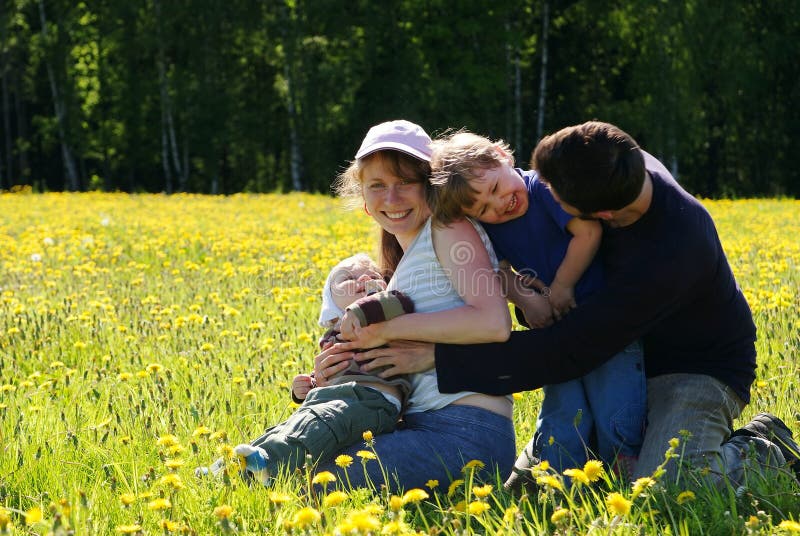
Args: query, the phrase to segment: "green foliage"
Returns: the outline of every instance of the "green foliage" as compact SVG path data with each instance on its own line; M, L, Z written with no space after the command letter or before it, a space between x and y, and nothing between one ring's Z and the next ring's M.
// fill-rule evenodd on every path
M265 2L192 0L134 2L41 0L3 0L0 10L0 109L0 189L40 181L43 189L65 188L63 146L69 146L76 156L80 189L88 189L92 175L102 176L104 190L188 191L226 193L294 188L292 162L301 188L328 193L332 178L352 156L366 130L376 122L403 117L420 123L433 133L463 127L511 142L522 166L536 143L536 122L542 113L546 132L594 118L617 123L668 164L690 191L708 196L800 195L800 155L792 148L800 133L800 68L797 61L800 38L800 4L793 0L711 2L632 0L573 0L568 2L399 0L381 3L364 0L286 0ZM544 5L550 6L544 109L539 109ZM46 66L50 65L63 110L65 135L53 131L55 108ZM47 38L41 34L40 4L47 13Z

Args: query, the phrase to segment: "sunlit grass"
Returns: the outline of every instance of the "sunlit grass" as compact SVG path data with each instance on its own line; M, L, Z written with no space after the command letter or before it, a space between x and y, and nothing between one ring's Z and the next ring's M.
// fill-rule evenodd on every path
M238 533L398 533L589 533L773 533L800 530L800 490L786 475L753 480L739 490L665 489L657 479L632 486L592 467L575 469L569 476L537 467L542 493L517 499L501 491L500 483L474 482L469 467L457 482L430 482L426 490L407 490L402 496L347 490L342 482L328 482L322 495L309 495L309 474L280 475L271 489L249 488L235 476L235 460L230 460L232 477L218 481L194 479L193 469L221 455L230 457L230 446L257 436L293 411L287 385L295 373L310 369L316 349L319 291L329 267L356 250L374 254L376 235L372 221L362 213L343 211L338 200L306 194L220 197L105 194L0 195L0 532L101 534ZM800 431L798 308L800 304L800 203L793 201L707 201L737 277L752 306L759 329L759 370L752 401L741 421L766 409ZM534 392L516 395L515 423L520 444L530 439L541 395ZM358 459L348 471L378 461Z

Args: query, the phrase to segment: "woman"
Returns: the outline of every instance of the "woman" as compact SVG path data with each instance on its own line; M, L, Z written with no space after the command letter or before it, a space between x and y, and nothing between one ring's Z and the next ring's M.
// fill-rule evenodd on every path
M443 226L432 225L427 201L430 152L430 139L420 127L406 121L392 121L371 128L349 169L339 177L338 194L363 201L365 210L382 228L382 268L392 276L387 288L401 291L411 298L417 312L401 316L386 322L352 330L356 344L347 347L371 348L389 341L404 340L457 343L502 341L508 338L511 324L507 306L487 251L488 240L474 224L466 220ZM367 461L365 467L368 478L377 486L387 484L391 489L422 487L430 480L445 482L457 477L465 463L479 459L491 472L498 468L504 475L512 466L516 454L511 399L467 392L444 395L438 391L435 370L410 375L412 390L403 424L394 432L375 437L374 447L380 462ZM336 345L320 353L315 360L315 375L319 384L346 367L355 354ZM368 485L363 470L357 466L348 470L347 478L354 487ZM342 473L343 469L330 460L318 466L318 470ZM354 457L364 446L356 445L342 452ZM381 466L390 477L386 483Z

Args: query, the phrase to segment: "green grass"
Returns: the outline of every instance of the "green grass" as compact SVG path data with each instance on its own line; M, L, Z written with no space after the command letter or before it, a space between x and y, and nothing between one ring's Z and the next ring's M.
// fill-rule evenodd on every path
M17 534L113 534L125 529L146 534L170 533L209 534L230 531L245 534L380 532L616 534L770 534L800 530L800 488L786 471L750 476L745 486L719 490L693 483L693 472L678 489L659 482L639 490L606 475L591 485L557 489L564 476L543 472L554 480L537 495L513 497L501 491L498 481L490 491L471 481L470 471L449 496L447 482L426 491L430 498L407 497L406 502L363 490L331 496L343 483L329 483L325 497L307 494L308 474L281 475L272 489L249 488L236 478L220 481L194 479L193 468L212 461L223 448L251 439L292 412L287 384L295 373L310 369L316 348L319 293L325 274L338 259L360 250L373 254L376 234L370 219L362 214L344 212L336 200L312 195L210 197L104 194L0 195L0 529ZM778 414L797 432L800 428L798 305L800 212L797 201L707 202L740 283L752 305L759 330L759 370L752 401L737 425L761 410ZM541 393L534 392L517 396L515 422L520 447L531 437ZM611 492L621 498L608 504Z

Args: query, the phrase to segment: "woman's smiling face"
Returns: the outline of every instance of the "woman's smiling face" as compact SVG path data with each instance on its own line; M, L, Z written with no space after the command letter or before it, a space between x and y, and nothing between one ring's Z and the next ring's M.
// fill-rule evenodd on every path
M373 217L384 230L395 236L405 251L430 215L430 211L425 198L425 184L414 177L398 177L380 153L376 153L365 161L361 171L362 191L368 213Z

